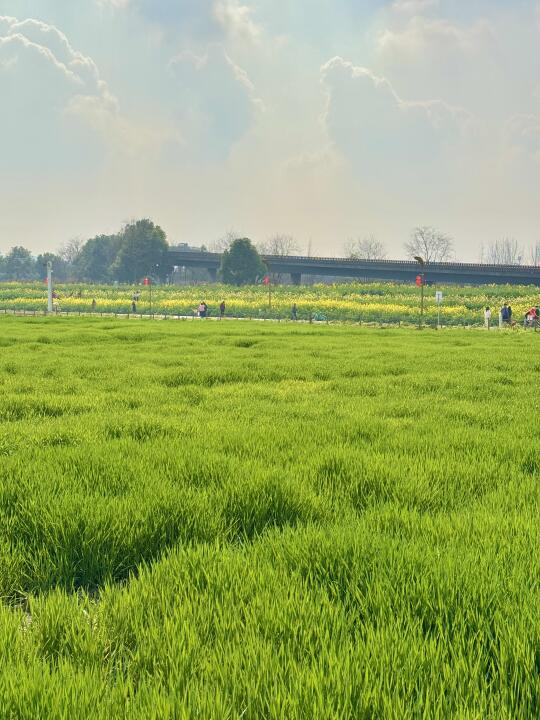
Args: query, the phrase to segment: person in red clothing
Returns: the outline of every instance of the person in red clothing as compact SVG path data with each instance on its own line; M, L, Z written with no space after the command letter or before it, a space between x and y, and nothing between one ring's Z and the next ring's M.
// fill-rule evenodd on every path
M524 323L525 327L529 326L533 326L538 320L538 313L537 308L531 307L527 312L525 316L525 321Z

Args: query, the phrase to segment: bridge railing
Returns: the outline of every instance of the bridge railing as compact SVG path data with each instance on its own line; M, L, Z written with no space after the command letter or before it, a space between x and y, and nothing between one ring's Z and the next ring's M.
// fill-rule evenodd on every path
M396 267L409 268L413 270L419 269L418 262L410 260L402 260L382 259L378 260L355 258L327 257L328 256L276 255L264 254L260 256L266 261L277 264L293 264L297 262L312 264L323 263L327 265L353 265L376 268L381 267L391 268ZM480 273L484 271L504 273L509 272L520 274L540 273L540 267L532 265L494 264L455 262L428 262L425 266L427 272L431 270L468 270ZM216 262L221 260L222 255L218 253L177 250L172 246L168 252L181 257L187 261L201 261L208 260Z

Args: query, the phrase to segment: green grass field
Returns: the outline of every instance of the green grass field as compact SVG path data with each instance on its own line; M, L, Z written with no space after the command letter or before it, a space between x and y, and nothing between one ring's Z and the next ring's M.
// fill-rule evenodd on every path
M1 317L0 326L0 718L246 719L529 718L540 713L539 392L539 334L455 330L435 331L231 322L159 322Z

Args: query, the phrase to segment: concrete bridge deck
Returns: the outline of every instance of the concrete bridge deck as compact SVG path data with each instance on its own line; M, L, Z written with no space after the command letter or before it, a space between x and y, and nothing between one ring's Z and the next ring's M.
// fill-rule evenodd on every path
M300 284L303 276L311 275L333 277L354 278L370 280L384 280L404 282L414 282L420 270L418 263L411 261L387 260L366 260L338 258L262 255L270 273L283 274L290 274L293 283ZM436 284L469 284L480 285L485 284L540 285L540 266L493 265L464 263L432 263L425 266L425 281ZM169 260L172 265L180 267L206 269L215 281L221 262L221 254L213 253L181 250L170 247Z

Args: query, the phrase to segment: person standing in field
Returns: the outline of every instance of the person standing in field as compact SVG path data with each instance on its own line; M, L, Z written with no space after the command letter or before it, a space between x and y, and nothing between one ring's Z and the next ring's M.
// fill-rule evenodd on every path
M512 319L512 310L506 301L501 309L500 315L503 326L507 325L511 325Z
M293 303L291 310L291 320L296 321L297 321L297 307L296 303Z
M219 308L220 312L220 319L224 319L222 318L224 317L226 308L225 301L222 301L220 304Z
M135 300L132 300L131 309L132 307L132 313L136 313L137 309Z
M525 315L524 327L528 326L535 327L537 322L538 316L538 312L537 308L531 307Z
M95 312L96 308L96 300L94 299L93 298L91 306L92 312Z
M491 311L490 307L486 307L484 313L484 320L485 326L489 331L490 327L491 315Z

